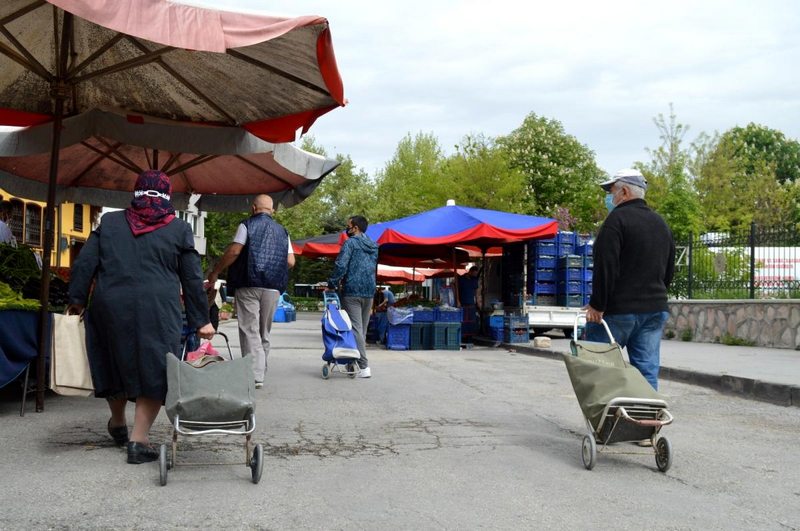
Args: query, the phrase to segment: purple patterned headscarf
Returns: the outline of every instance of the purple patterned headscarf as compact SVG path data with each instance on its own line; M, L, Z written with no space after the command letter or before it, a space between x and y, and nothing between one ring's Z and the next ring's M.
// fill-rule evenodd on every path
M126 208L125 215L132 232L136 236L153 231L170 223L174 218L175 210L171 202L171 183L169 177L164 173L158 170L146 170L139 175L135 184L134 193L134 198L131 202L131 207Z

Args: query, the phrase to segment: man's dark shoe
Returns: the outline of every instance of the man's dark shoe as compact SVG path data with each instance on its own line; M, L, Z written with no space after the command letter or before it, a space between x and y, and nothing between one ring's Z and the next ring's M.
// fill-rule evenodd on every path
M109 435L111 436L117 446L124 446L129 442L129 438L127 426L111 427L111 419L109 419L107 427Z
M127 447L127 462L130 464L140 464L154 461L159 459L159 452L154 448L148 445L139 442L129 441Z

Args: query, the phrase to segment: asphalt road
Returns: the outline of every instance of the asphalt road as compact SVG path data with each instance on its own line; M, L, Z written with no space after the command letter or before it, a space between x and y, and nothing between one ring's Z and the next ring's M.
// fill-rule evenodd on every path
M264 476L255 486L246 466L179 466L170 472L168 486L158 486L158 464L127 465L124 451L113 447L105 429L108 412L103 400L47 396L45 412L18 416L19 398L7 388L0 396L0 529L706 529L800 529L800 466L796 463L800 416L798 409L736 398L703 388L667 381L661 383L676 421L661 432L673 442L674 464L666 474L657 471L652 451L624 443L607 448L592 471L584 470L579 456L585 424L562 362L482 346L460 351L369 351L374 378L353 380L338 374L326 381L321 378L319 314L300 314L298 322L275 324L270 369L264 389L257 392L257 441L265 446ZM179 461L243 461L243 436L180 438ZM163 413L154 428L154 440L167 441L172 431ZM238 338L233 320L222 325L238 355Z

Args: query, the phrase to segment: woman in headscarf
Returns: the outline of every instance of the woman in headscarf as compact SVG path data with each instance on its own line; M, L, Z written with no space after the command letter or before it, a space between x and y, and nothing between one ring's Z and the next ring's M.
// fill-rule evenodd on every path
M158 451L150 445L149 432L166 397L167 387L165 354L180 352L182 321L181 294L184 303L188 325L197 329L202 338L212 338L214 330L210 323L199 255L195 249L193 234L188 224L176 217L171 201L171 184L168 176L157 170L148 170L139 175L130 207L123 211L106 213L84 246L72 269L69 293L69 313L81 313L86 305L86 341L96 397L107 399L111 412L107 427L109 434L119 446L127 445L127 461L133 465L158 459ZM133 428L128 437L126 406L128 400L135 401Z

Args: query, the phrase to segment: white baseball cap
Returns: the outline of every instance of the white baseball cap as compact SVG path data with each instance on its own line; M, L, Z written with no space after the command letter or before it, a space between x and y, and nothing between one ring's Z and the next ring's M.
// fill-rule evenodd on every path
M606 192L610 191L613 184L617 182L621 182L639 187L645 190L647 189L647 182L641 172L635 169L628 168L617 171L612 178L600 184L600 185Z

